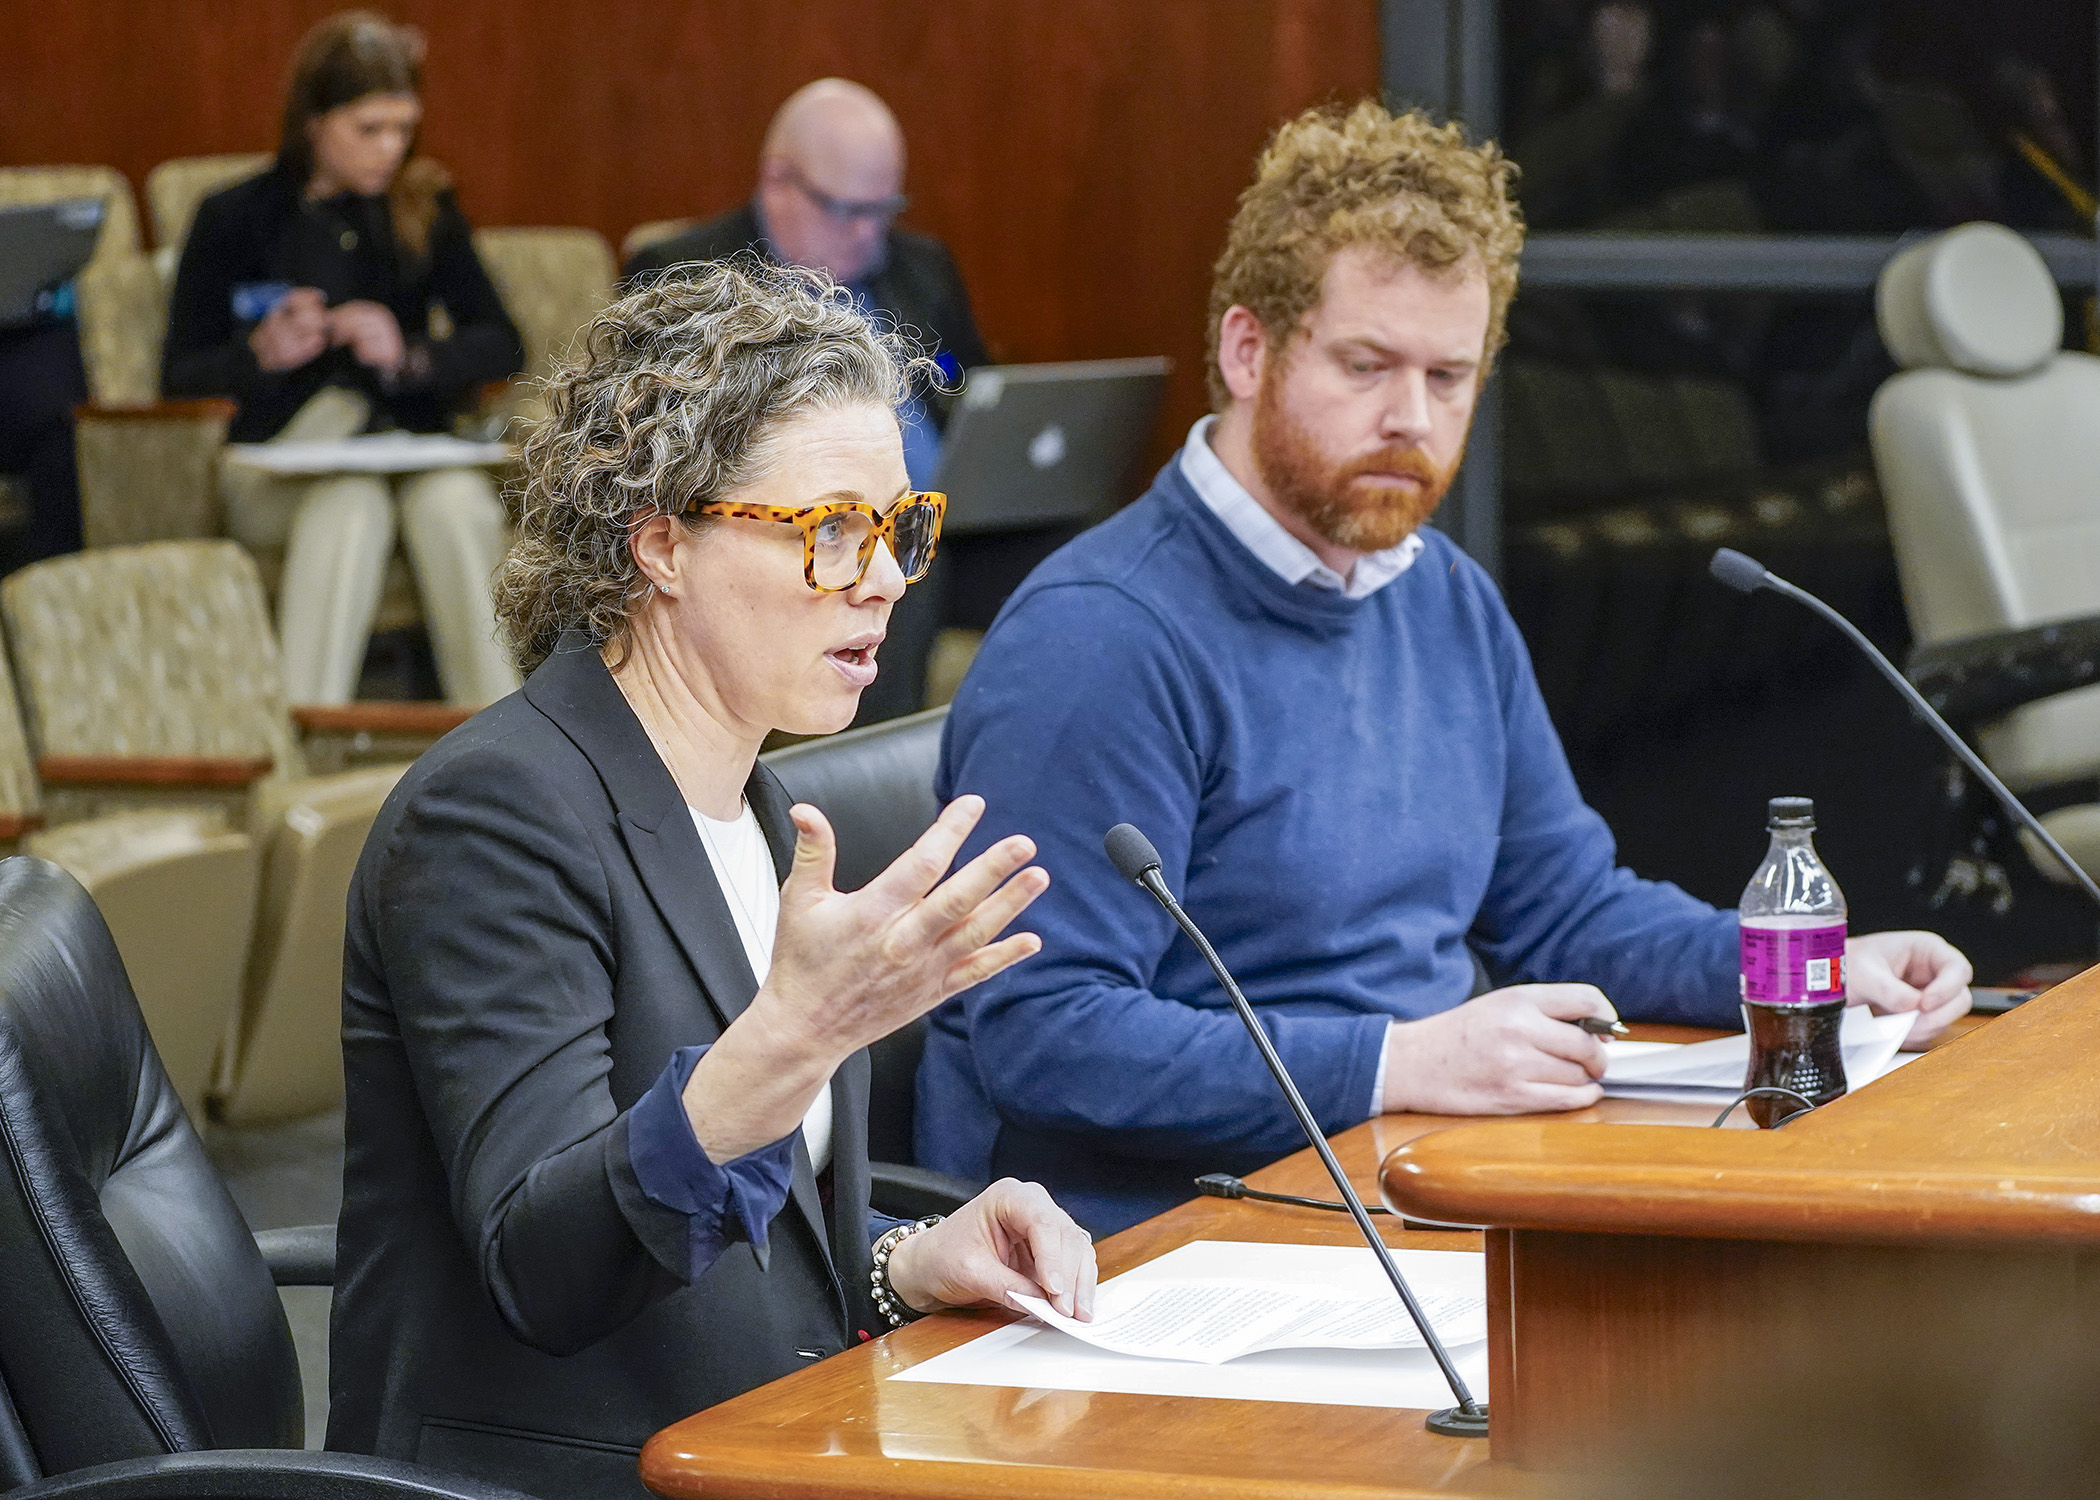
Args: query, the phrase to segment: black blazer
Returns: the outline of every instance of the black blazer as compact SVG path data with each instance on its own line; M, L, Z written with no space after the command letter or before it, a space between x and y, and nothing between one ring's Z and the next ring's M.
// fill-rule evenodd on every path
M867 1054L855 1054L833 1079L833 1163L821 1186L799 1141L793 1189L762 1254L737 1241L697 1281L687 1282L687 1219L642 1195L628 1155L627 1114L680 1046L713 1040L747 1006L758 987L703 847L673 780L596 652L573 636L524 685L424 754L387 799L362 854L350 894L345 965L346 1170L332 1326L330 1448L411 1459L552 1497L641 1495L636 1452L662 1426L844 1348L878 1326L868 1300ZM788 796L762 766L745 788L784 874L792 852Z
M228 396L240 405L228 435L237 442L272 437L319 388L330 383L360 390L399 427L440 431L480 383L503 379L522 369L523 351L519 336L473 247L469 228L450 191L441 193L426 255L409 257L395 242L388 200L347 194L319 203L306 202L303 185L277 166L204 199L186 241L171 298L161 382L168 397ZM264 372L246 342L255 324L235 316L234 291L244 284L275 282L317 287L331 306L359 298L381 302L391 309L407 342L428 351L429 378L385 386L345 348L331 349L295 371ZM442 302L452 327L446 339L429 337L432 301Z
M893 227L888 233L884 266L867 284L868 299L875 309L891 316L929 351L945 351L962 370L991 363L974 320L965 284L950 252L940 240ZM679 263L724 259L746 249L765 255L771 254L752 205L747 205L639 250L623 266L622 284L625 291ZM945 426L945 402L928 402L936 421Z

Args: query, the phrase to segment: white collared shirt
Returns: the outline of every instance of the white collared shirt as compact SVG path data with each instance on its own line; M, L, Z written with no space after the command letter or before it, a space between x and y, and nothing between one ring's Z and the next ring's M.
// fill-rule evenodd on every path
M1405 572L1425 547L1420 535L1411 534L1392 548L1361 556L1346 581L1270 514L1225 467L1208 441L1216 416L1206 415L1194 424L1178 459L1182 473L1202 501L1266 567L1292 585L1304 584L1339 593L1351 600L1366 598Z
M1193 425L1178 461L1183 475L1199 497L1253 555L1284 581L1339 592L1349 599L1363 599L1393 581L1411 566L1426 545L1418 534L1411 534L1392 548L1361 556L1347 581L1324 563L1312 549L1288 532L1227 470L1208 441L1216 416L1207 414ZM1375 1072L1368 1117L1382 1114L1387 1057L1382 1048Z

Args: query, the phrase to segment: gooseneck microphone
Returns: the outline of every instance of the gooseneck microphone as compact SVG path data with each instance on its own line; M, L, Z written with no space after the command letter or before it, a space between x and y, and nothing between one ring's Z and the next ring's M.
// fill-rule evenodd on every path
M1260 1026L1248 1000L1210 943L1167 888L1161 873L1161 859L1149 839L1133 825L1123 822L1109 831L1104 840L1105 851L1120 873L1152 894L1207 960L1287 1100L1307 1141L1316 1151L1358 1227L1428 1347L1458 1403L1456 1407L1432 1412L1425 1423L1430 1430L1444 1435L1474 1437L1488 1434L1488 1409L1477 1403L1374 1227L1364 1205L1334 1155L1279 1055Z
M1769 571L1754 559L1733 549L1721 548L1714 553L1709 569L1720 582L1746 594L1767 588L1811 609L1843 632L1930 726L1970 772L1990 790L2007 812L2022 826L2032 833L2094 901L2100 906L2100 885L2082 868L1881 651L1842 614L1816 596Z

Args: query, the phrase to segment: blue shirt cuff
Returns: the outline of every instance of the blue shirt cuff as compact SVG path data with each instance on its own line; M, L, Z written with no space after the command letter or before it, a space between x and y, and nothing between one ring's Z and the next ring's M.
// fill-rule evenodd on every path
M680 1095L706 1046L676 1048L662 1074L634 1106L629 1117L629 1154L636 1181L650 1201L688 1217L691 1274L697 1278L731 1242L741 1239L764 1251L769 1224L784 1206L792 1186L795 1144L800 1126L777 1141L718 1166L697 1142Z

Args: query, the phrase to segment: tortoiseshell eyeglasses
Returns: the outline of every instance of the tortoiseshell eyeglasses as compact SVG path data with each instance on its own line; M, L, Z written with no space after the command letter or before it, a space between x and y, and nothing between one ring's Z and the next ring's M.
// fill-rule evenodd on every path
M801 531L804 543L805 578L810 588L821 593L850 590L864 577L878 542L887 542L907 584L924 579L934 557L947 499L943 493L909 492L885 514L863 501L835 501L804 508L717 501L693 507L698 513L794 525Z

